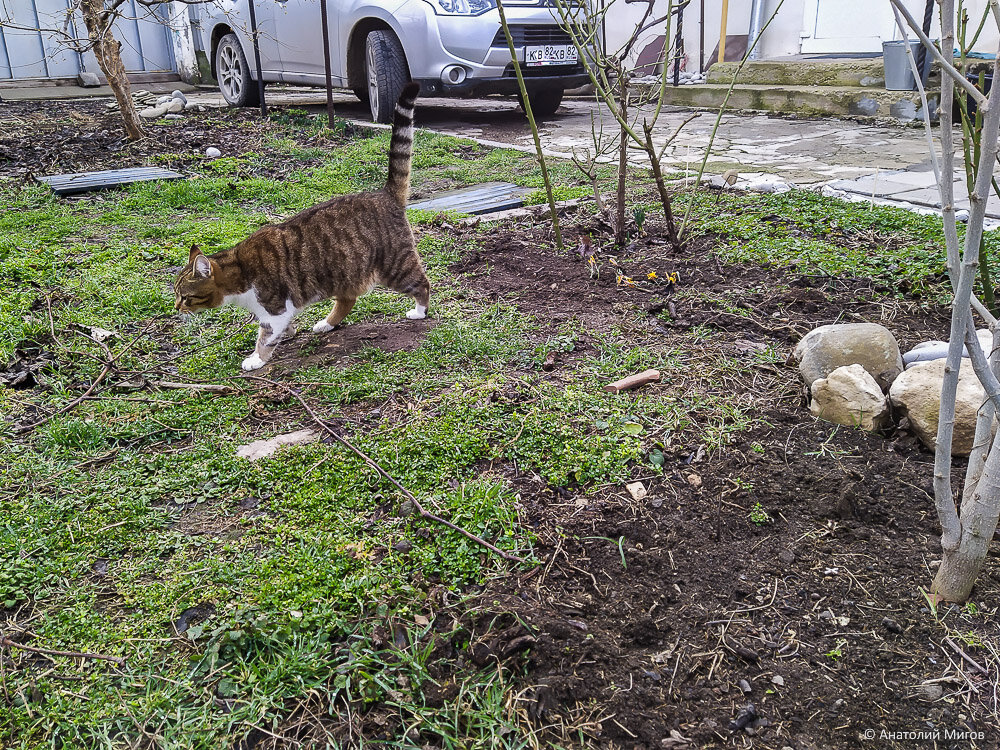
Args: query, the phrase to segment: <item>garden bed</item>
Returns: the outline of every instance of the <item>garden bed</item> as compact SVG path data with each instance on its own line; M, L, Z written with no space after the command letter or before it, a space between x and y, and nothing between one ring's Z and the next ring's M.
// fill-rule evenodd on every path
M317 337L307 325L327 311L316 305L257 380L238 369L254 338L247 314L230 309L184 322L173 316L170 283L193 241L212 252L327 196L381 185L386 134L323 129L306 112L279 110L268 124L245 112L213 112L152 126L153 138L137 148L123 143L102 103L6 104L0 124L0 316L0 374L31 370L19 388L0 388L4 414L0 540L0 633L25 646L124 657L124 664L0 649L0 738L9 746L309 747L331 742L422 747L736 747L809 749L913 747L905 732L938 731L937 748L991 747L998 733L997 556L990 558L968 606L932 609L923 595L940 552L931 489L932 457L905 431L875 436L811 418L788 351L813 326L866 320L889 326L903 347L947 334L939 246L932 220L892 210L843 204L815 196L679 195L678 215L693 203L689 239L681 252L666 244L652 189L634 176L629 247L615 250L606 224L586 205L563 216L568 250L557 253L546 221L528 218L466 227L445 214L411 216L434 289L429 320L405 321L406 300L382 291L363 299L343 330ZM416 141L413 190L418 193L498 178L540 187L531 157L423 133ZM329 439L281 451L256 465L234 456L240 443L316 425L295 395L443 516L531 562L514 565L416 515L395 488ZM33 175L153 163L183 170L191 179L64 201L32 183ZM632 393L605 394L603 384L649 367L660 369L662 380ZM228 392L164 390L162 381L227 386ZM556 164L556 179L583 191L571 165ZM112 331L105 352L87 325ZM213 144L224 159L201 156Z

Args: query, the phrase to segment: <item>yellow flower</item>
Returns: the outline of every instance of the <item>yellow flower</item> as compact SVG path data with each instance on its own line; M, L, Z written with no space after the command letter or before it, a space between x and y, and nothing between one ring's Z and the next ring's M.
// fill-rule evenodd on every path
M650 280L656 279L657 275L655 271L652 271L647 274L647 278Z

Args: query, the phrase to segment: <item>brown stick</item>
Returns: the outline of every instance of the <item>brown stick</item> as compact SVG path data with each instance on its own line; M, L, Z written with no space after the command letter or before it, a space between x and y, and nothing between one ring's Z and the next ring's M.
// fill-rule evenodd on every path
M604 386L604 391L611 393L618 393L624 391L631 390L650 383L659 381L661 373L657 370L651 369L640 373L629 376Z
M485 547L506 560L527 564L529 561L504 551L485 540L433 513L427 511L412 493L403 486L372 458L355 446L346 438L340 434L320 418L302 397L292 389L279 382L257 376L247 376L247 377L265 382L284 390L297 400L307 412L315 423L335 439L366 462L373 469L392 484L412 503L420 516L441 524L459 533L478 544Z
M224 394L222 395L234 393L234 389L228 386L213 384L184 383L167 381L152 381L151 384L155 387L163 389L173 389L195 391Z
M57 411L36 422L26 425L22 425L14 428L15 434L22 434L30 431L46 423L57 416L67 412L89 397L99 384L105 379L112 369L113 363L109 362L104 367L102 371L86 391L83 395L72 401Z
M125 665L125 658L99 654L54 650L28 646L16 642L11 640L5 636L0 635L0 646L4 646L10 648L15 648L30 652L48 655L95 659L109 661L120 666Z

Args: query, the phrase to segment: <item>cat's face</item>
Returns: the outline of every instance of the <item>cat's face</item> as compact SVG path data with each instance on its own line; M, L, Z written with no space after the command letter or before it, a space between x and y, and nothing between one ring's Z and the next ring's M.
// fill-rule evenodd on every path
M182 313L191 313L221 306L223 299L223 294L219 289L214 274L214 268L210 259L195 245L191 250L188 264L180 272L174 286L175 296L175 310Z

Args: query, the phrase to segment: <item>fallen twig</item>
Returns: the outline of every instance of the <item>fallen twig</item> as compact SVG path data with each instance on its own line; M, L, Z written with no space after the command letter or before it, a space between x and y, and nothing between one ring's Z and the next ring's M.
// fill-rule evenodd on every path
M433 513L427 511L415 496L394 478L376 461L358 448L319 417L303 398L294 390L279 382L257 376L244 376L252 379L259 380L280 388L288 393L300 403L315 423L332 437L365 461L373 469L397 488L413 505L417 513L422 517L443 525L459 533L478 544L485 547L506 560L527 564L528 560L508 553L485 540Z
M213 384L186 383L166 381L151 381L150 385L162 389L186 390L200 392L216 393L222 395L234 393L236 390L229 386Z
M4 646L8 648L15 648L34 653L57 656L84 658L109 661L120 666L125 665L125 658L99 654L55 650L29 646L15 642L5 636L0 635L0 646Z
M972 666L980 672L985 675L989 674L988 670L983 667L961 649L950 637L946 636L945 641L956 653Z

